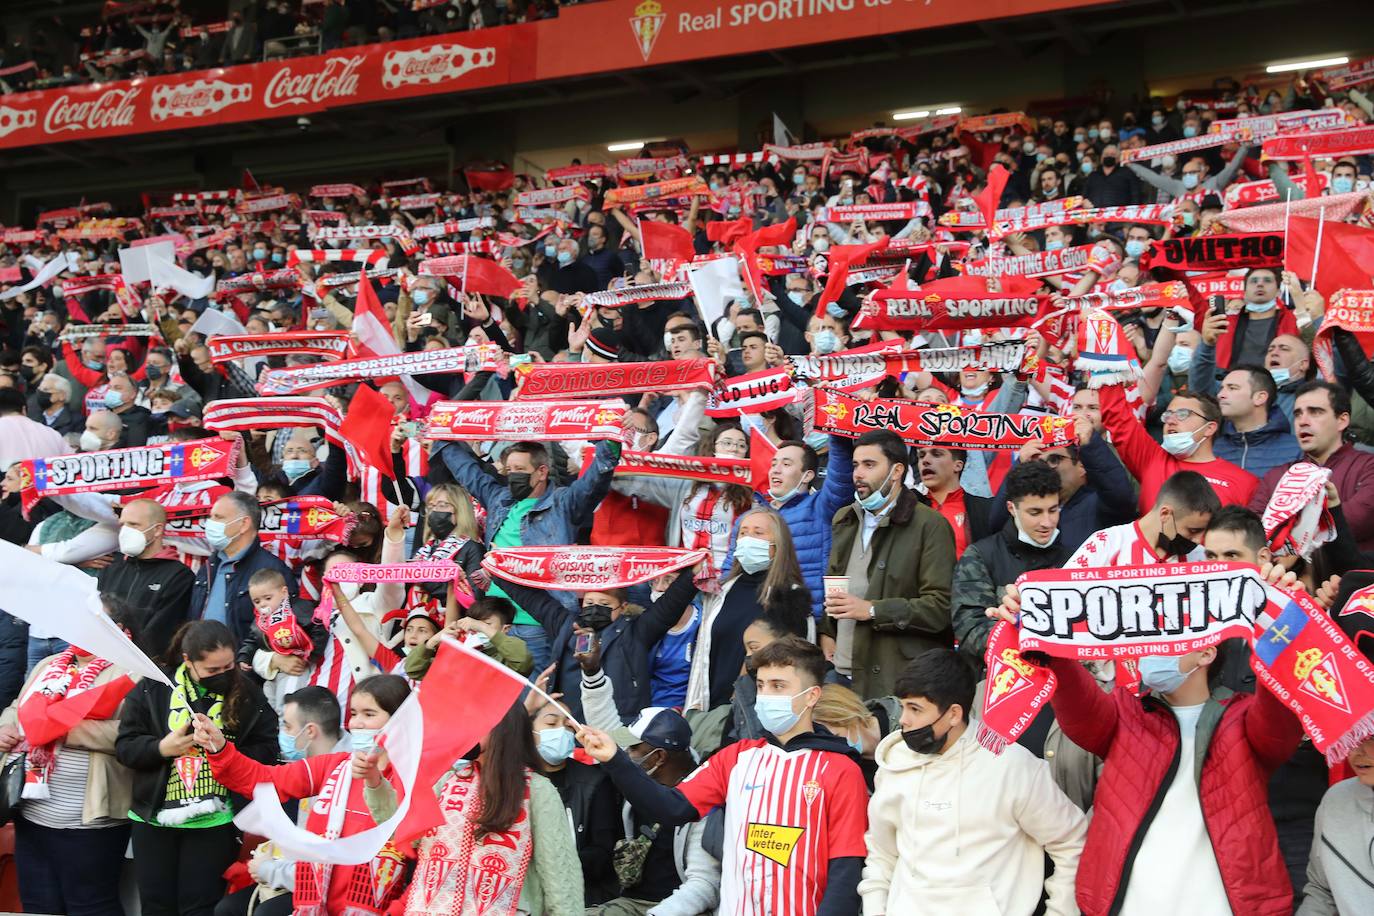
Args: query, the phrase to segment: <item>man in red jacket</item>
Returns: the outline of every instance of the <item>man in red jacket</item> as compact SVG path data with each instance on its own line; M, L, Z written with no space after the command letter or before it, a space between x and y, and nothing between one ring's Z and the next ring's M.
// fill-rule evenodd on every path
M1300 460L1330 469L1345 517L1362 552L1374 551L1374 455L1355 448L1343 438L1350 422L1351 402L1349 391L1337 385L1321 381L1305 383L1295 394L1293 414L1293 430L1303 454ZM1249 501L1249 508L1262 515L1280 479L1292 464L1272 468L1265 476Z
M1160 656L1140 659L1141 681L1148 694L1138 699L1122 687L1105 694L1083 665L1072 659L1050 658L1047 663L1060 682L1051 702L1056 719L1069 740L1105 761L1094 799L1093 815L1078 871L1076 901L1085 916L1157 916L1162 913L1241 913L1247 916L1289 916L1293 894L1267 803L1269 777L1297 748L1302 732L1297 719L1283 703L1262 687L1253 695L1214 695L1221 673L1216 646L1174 657ZM995 615L1013 621L1020 608L1019 591L1011 586Z
M1140 512L1150 510L1164 482L1180 470L1199 472L1211 485L1223 505L1247 505L1258 484L1258 479L1229 461L1215 457L1212 443L1222 423L1220 409L1213 397L1202 395L1176 395L1162 415L1164 426L1163 444L1155 441L1127 405L1121 385L1099 388L1103 422L1124 465L1140 484Z

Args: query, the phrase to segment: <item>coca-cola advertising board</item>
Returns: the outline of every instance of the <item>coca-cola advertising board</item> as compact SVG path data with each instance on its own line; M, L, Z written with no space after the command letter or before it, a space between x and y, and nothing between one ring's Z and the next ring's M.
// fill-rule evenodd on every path
M343 49L318 56L0 96L0 149L304 115L340 107L631 69L937 27L963 22L996 19L1099 4L1101 0L922 0L605 0L561 8L555 19Z

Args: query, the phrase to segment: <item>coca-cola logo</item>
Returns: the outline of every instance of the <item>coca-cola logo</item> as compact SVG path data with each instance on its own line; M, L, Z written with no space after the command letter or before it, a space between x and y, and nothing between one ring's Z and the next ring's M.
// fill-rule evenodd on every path
M432 84L459 77L474 69L489 67L495 64L495 48L473 49L455 44L438 44L413 51L392 51L387 53L383 61L382 82L387 89L409 84Z
M7 106L0 106L0 137L4 137L17 130L34 127L37 122L37 111L14 109Z
M252 96L252 84L230 84L215 80L195 80L186 84L157 86L153 91L151 113L155 120L161 120L171 117L193 117L220 110L232 104L249 101Z
M286 63L271 78L264 92L264 103L269 109L295 105L320 104L328 100L351 98L357 94L359 81L359 71L365 58L361 56L328 58L320 71L306 73L297 73Z
M46 112L44 120L44 131L50 135L66 131L95 131L132 126L136 112L134 104L141 92L139 88L120 89L112 88L93 98L78 102L69 94L59 95Z

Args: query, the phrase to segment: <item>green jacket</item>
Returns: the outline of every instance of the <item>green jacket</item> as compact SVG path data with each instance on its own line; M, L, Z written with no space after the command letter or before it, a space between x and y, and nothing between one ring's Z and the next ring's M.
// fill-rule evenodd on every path
M488 643L485 653L523 676L529 675L533 667L532 655L523 640L499 631ZM408 652L404 660L404 669L407 676L413 680L421 680L427 673L436 653L424 643L420 643Z
M893 694L896 677L909 661L928 649L953 645L950 614L951 580L956 561L954 533L940 513L921 503L914 491L903 489L891 511L881 519L872 539L866 598L874 603L875 617L871 622L861 620L855 629L852 680L854 690L866 699ZM838 510L832 522L833 535L827 575L844 575L855 540L860 534L862 510L852 503ZM835 620L824 616L822 633L835 637Z

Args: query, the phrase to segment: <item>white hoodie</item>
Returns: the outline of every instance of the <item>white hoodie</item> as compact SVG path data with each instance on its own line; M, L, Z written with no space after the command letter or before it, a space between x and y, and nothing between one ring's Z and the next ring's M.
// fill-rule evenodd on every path
M1048 894L1048 916L1079 913L1073 898L1076 871L1087 828L1086 817L1053 782L1046 763L1014 743L998 757L977 744L974 728L968 728L950 749L939 755L920 755L907 748L899 731L888 735L876 748L877 784L869 805L868 854L859 888L865 916L904 916L908 914L965 914L969 916L1030 916L1039 901L1044 870L1042 850L1054 860L1054 874L1042 883Z

